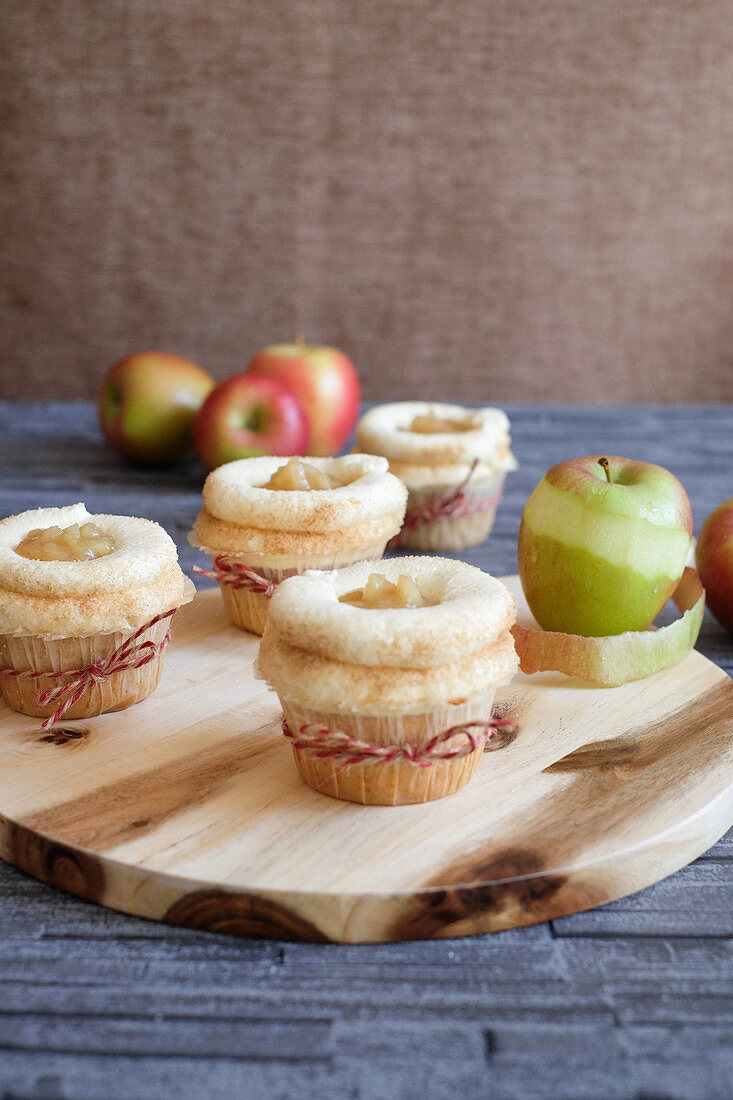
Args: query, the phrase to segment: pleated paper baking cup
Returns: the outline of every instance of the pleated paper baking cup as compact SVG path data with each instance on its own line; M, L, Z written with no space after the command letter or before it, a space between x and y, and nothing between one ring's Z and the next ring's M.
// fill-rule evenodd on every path
M68 681L65 677L53 676L28 677L12 673L75 672L108 660L130 636L129 632L90 635L86 637L56 639L32 635L0 635L0 668L7 671L0 671L0 693L8 706L21 713L35 717L48 718L55 713L59 705L58 700L41 703L39 697L45 692L54 690ZM64 720L85 719L107 712L125 709L150 695L157 687L164 660L164 649L140 668L128 668L92 682L77 701L64 712ZM150 641L161 647L170 628L170 619L164 619L150 626L137 640L137 644Z
M253 571L265 582L275 586L282 580L310 569L331 570L365 560L377 560L382 557L386 546L386 540L368 546L321 555L292 553L279 559L271 555L226 553L221 555L211 548L206 548L216 570L216 558L220 555L225 561L244 566ZM248 587L238 587L222 577L219 582L224 604L231 621L237 628L259 635L263 633L267 619L271 594Z
M319 758L312 750L293 746L295 763L304 783L319 793L335 798L367 805L400 805L422 803L446 797L455 793L468 783L479 765L482 755L481 747L461 757L447 760L434 759L428 766L403 759L386 761L377 759L362 763L345 763L336 758ZM434 737L454 727L470 723L489 723L497 684L456 705L444 704L423 712L407 714L371 714L343 711L335 713L318 712L281 699L286 724L294 737L305 726L318 726L336 730L362 741L377 745L404 745L408 743L424 746ZM465 745L465 735L457 734L440 747L447 749Z
M429 516L432 511L439 510L441 502L447 499L456 487L448 485L422 487L409 490L406 518L406 526L395 541L401 548L428 551L459 550L478 545L488 537L492 529L505 478L503 471L475 485L468 485L464 491L465 500L455 513L435 519L427 519L410 528L410 516L422 513Z

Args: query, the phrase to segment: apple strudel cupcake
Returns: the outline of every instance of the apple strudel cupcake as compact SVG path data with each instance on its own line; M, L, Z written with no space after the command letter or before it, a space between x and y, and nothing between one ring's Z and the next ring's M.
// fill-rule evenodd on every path
M424 802L450 795L467 783L477 768L485 743L503 723L491 716L496 688L510 680L518 666L510 629L517 613L510 593L497 579L463 562L431 557L408 557L354 565L333 573L313 572L284 581L273 598L258 660L258 673L277 691L284 713L284 733L291 741L297 768L305 783L325 795L365 804L393 805Z
M244 459L226 464L209 473L203 489L204 504L189 539L212 558L212 570L195 570L218 580L230 619L237 627L260 635L264 629L271 598L281 580L309 569L336 569L355 562L381 558L388 541L401 529L408 494L403 484L388 472L387 460L378 456L354 454L339 458L302 458L263 457Z
M383 455L388 459L390 470L406 484L409 494L404 526L394 544L421 550L458 550L484 542L492 528L506 473L518 467L510 448L509 422L505 412L496 408L469 409L456 405L414 401L375 406L362 417L356 428L356 444L359 451Z
M0 692L8 706L27 715L45 717L47 725L62 718L77 719L123 709L147 697L158 684L174 612L193 598L195 588L178 566L176 546L159 524L140 518L89 514L83 503L70 506L29 511L0 521Z

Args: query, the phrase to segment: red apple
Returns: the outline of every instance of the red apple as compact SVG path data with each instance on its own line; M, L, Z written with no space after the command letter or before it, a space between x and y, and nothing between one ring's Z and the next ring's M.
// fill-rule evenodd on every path
M237 459L269 454L287 456L304 454L308 443L308 426L305 413L298 399L287 388L274 378L240 374L221 383L212 391L202 406L195 420L193 429L196 452L208 470Z
M157 351L140 351L122 358L109 369L101 385L98 395L98 408L102 429L109 443L117 450L134 461L143 464L162 465L174 463L193 454L192 424L196 413L215 384L214 379L195 363L175 355Z
M733 633L733 497L722 504L707 518L702 527L696 544L696 563L701 580L706 592L708 608L727 631Z
M320 456L331 455L342 448L354 427L360 408L360 388L358 376L352 362L341 352L334 348L309 346L297 338L295 343L269 346L254 356L247 369L249 373L276 379L291 390L301 401L309 423L310 435L308 454Z

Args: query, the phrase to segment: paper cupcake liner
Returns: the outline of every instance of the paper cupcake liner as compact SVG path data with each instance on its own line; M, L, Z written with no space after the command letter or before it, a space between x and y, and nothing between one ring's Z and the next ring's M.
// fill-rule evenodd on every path
M0 635L0 667L29 672L61 672L81 669L109 658L131 634L119 632L82 637L54 639L35 635ZM128 669L113 674L103 680L93 682L78 701L65 712L64 720L86 719L107 712L125 709L150 695L157 686L163 666L164 651L141 667ZM8 706L21 713L35 717L47 718L54 714L59 701L39 702L39 695L64 683L63 679L47 676L32 679L14 675L10 672L0 672L0 693ZM170 621L166 619L153 625L139 637L140 643L149 640L160 646L170 628Z
M225 553L226 558L250 567L266 580L278 583L288 577L302 573L309 569L332 570L364 560L377 560L382 557L386 546L386 540L369 546L348 550L343 550L330 554L288 554L285 565L277 566L277 560L271 555ZM240 629L260 635L264 632L270 601L266 595L246 588L234 588L231 584L219 583L225 607L233 624ZM213 559L218 552L210 548L206 550Z
M488 537L493 526L499 497L505 480L505 475L502 471L489 479L482 479L479 489L468 485L465 491L467 508L475 506L481 510L463 515L450 516L431 523L422 523L399 537L400 548L430 551L459 550L478 545ZM407 515L415 511L434 507L456 489L454 485L442 485L409 489Z
M320 759L309 750L293 747L293 754L300 776L307 785L322 794L335 798L367 805L402 805L428 802L454 794L469 781L479 765L482 754L480 750L451 760L436 760L427 767L404 760L344 764L332 758ZM409 742L424 744L439 733L463 723L489 721L497 685L493 685L458 705L443 704L418 713L381 715L346 711L330 713L311 709L281 698L284 715L290 730L296 731L303 725L322 725L371 743L397 745ZM466 743L462 734L444 744L449 747Z

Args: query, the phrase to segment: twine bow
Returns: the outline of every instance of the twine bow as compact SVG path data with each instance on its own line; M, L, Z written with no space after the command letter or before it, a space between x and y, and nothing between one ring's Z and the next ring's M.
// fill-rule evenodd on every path
M488 722L471 722L454 726L434 736L422 745L408 742L400 745L386 745L367 742L336 729L315 724L302 724L294 734L284 718L282 725L283 734L294 746L319 759L335 759L342 766L364 763L385 763L397 760L404 760L422 767L428 767L437 761L456 759L484 749L501 748L508 744L515 731L514 724L508 719L493 715ZM466 737L463 744L448 748L441 748L442 744L459 735Z
M51 703L60 703L54 713L43 722L41 728L45 730L55 725L84 695L96 683L102 682L117 673L143 667L165 650L171 639L170 629L159 644L150 640L138 643L138 639L148 630L159 622L172 617L178 608L174 608L156 616L142 626L122 643L110 656L80 669L72 670L34 672L27 670L18 670L7 667L0 667L0 673L23 679L68 678L68 682L38 693L38 703L42 706Z
M469 471L465 478L450 494L434 503L407 510L401 531L388 543L390 548L399 546L411 532L424 524L432 525L448 519L487 511L497 506L501 497L501 493L481 499L470 501L465 491L478 466L478 459L474 459Z
M269 580L251 568L223 553L215 556L213 560L213 569L207 570L195 565L192 568L197 574L211 578L221 584L230 586L235 589L240 589L244 588L256 593L264 595L268 600L272 597L279 582Z

